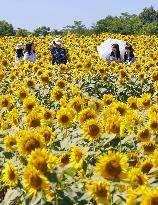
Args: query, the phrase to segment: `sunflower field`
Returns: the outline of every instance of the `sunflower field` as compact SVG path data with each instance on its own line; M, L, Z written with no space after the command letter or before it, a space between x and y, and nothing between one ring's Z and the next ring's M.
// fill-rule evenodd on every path
M68 50L71 61L65 65L52 65L49 44L53 40L53 36L4 37L0 38L0 180L0 204L5 205L120 205L158 205L158 199L158 37L142 35L138 36L104 33L99 35L83 36L68 34L62 37L63 44ZM113 61L109 66L106 61L100 60L96 47L109 37L124 40L134 48L135 54L138 58L130 67L126 67L123 63L117 64ZM37 60L34 64L28 61L21 60L14 68L15 48L20 41L24 46L30 40L34 42L37 56Z

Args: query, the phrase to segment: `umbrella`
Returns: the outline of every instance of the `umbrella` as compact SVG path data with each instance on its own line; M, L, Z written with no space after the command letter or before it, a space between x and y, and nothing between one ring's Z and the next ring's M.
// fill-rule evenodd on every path
M120 53L123 56L125 52L125 48L127 44L126 43L126 42L122 40L107 38L109 39L105 40L102 44L101 42L101 45L97 47L97 50L101 59L103 60L107 59L112 50L112 46L113 44L117 44L119 45Z

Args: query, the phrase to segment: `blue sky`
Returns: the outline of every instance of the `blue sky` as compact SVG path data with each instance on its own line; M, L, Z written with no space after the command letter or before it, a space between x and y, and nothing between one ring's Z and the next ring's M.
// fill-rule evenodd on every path
M16 0L0 0L0 20L5 20L12 24L16 28L18 27L25 28L31 31L36 28L40 26L48 26L52 29L60 29L67 25L72 25L74 20L81 20L86 26L90 26L96 22L96 21L109 15L119 15L123 12L128 12L132 14L134 13L137 14L142 11L143 8L153 5L155 9L158 9L158 0L75 0Z

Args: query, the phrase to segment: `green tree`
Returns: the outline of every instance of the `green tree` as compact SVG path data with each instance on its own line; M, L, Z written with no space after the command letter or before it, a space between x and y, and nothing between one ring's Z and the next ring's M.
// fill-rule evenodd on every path
M158 16L156 10L155 11L152 5L151 7L147 8L146 6L140 14L139 13L140 20L144 23L150 23L158 21Z
M87 29L85 25L82 24L82 21L74 21L74 24L71 26L69 26L69 25L63 28L63 32L66 33L72 33L81 35L85 35L87 33Z
M45 36L50 34L50 27L42 26L43 27L39 27L33 31L33 35L37 36L41 36L39 35Z
M7 21L2 20L4 21L0 21L0 36L11 36L15 35L15 32L13 27L11 23L10 25Z
M25 37L26 35L27 37L30 32L28 30L20 28L17 28L15 31L15 35L18 36L24 36Z

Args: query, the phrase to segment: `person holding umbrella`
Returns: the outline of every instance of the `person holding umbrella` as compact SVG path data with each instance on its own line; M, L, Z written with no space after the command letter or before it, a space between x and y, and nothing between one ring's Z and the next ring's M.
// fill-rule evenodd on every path
M118 63L123 62L123 57L125 52L125 48L127 44L126 43L125 41L117 39L112 39L110 38L106 40L98 46L97 45L97 50L99 55L102 60L106 60L110 65L111 61L114 61Z
M109 65L111 62L111 61L115 61L115 62L119 63L123 61L123 58L121 54L120 55L119 45L115 43L115 44L112 45L112 50L107 59Z

